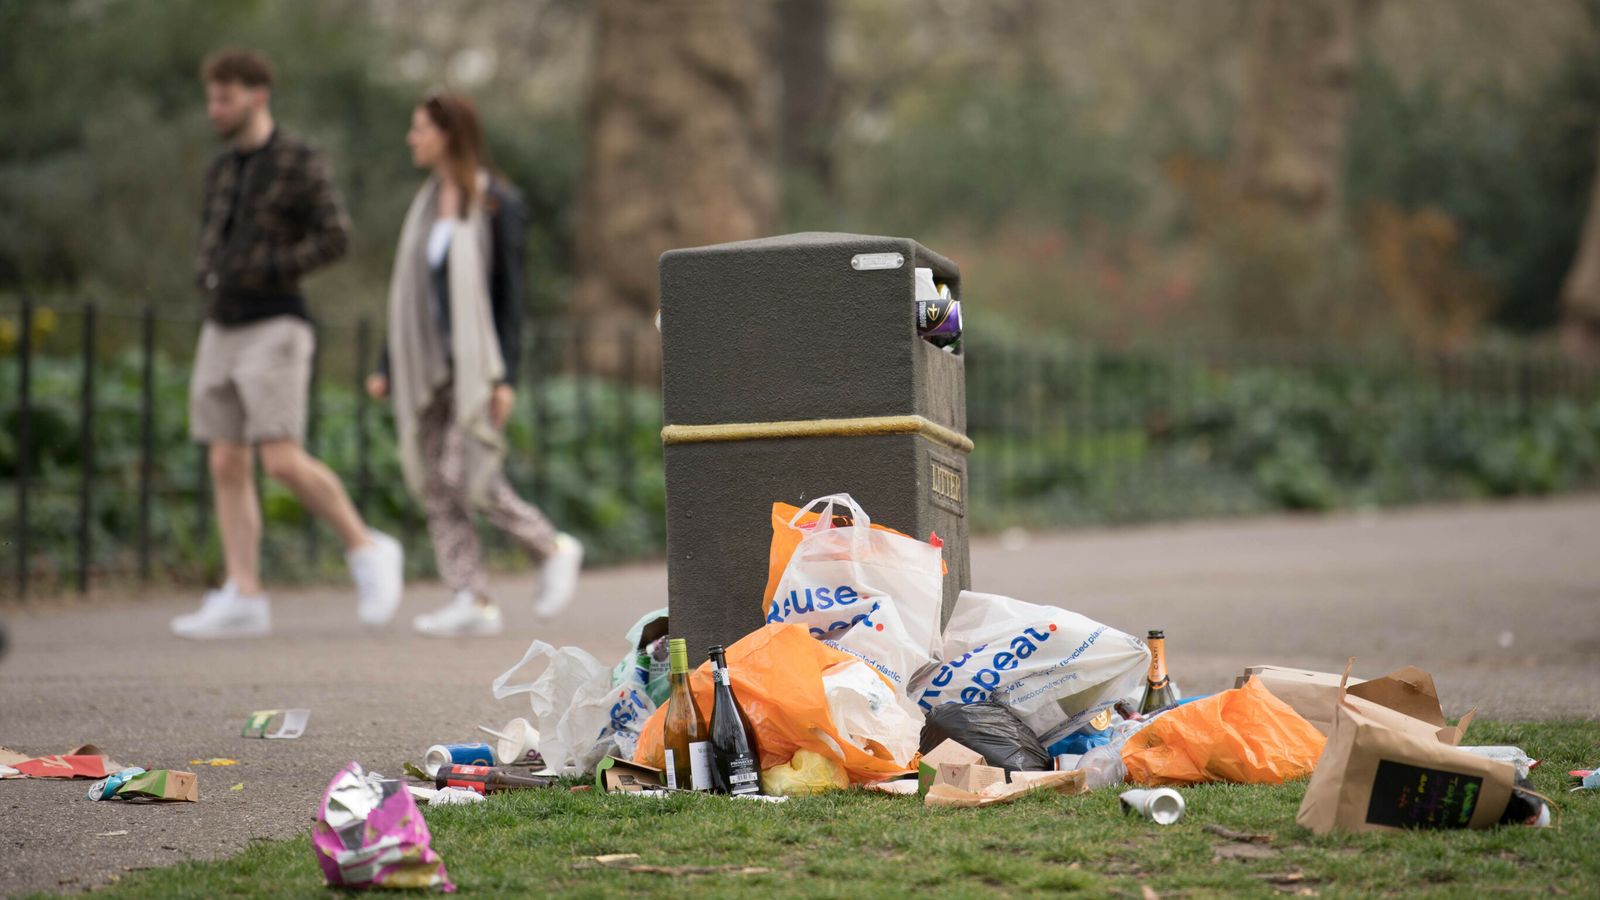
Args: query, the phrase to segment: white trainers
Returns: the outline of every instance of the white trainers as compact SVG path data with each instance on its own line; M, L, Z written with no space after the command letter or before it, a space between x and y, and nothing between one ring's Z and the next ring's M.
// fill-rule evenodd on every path
M377 627L387 624L396 612L401 600L404 584L404 555L402 547L394 538L375 530L370 532L371 544L346 554L352 577L358 592L358 616L364 624Z
M498 607L492 604L479 604L471 591L460 591L449 604L433 612L417 616L413 620L413 629L424 635L440 637L463 636L491 636L500 634L503 627L502 616Z
M545 561L540 572L534 607L535 614L543 618L554 617L569 605L575 591L584 553L583 544L570 535L561 532L556 539L557 551Z
M177 636L197 640L265 636L271 631L270 604L265 596L241 597L231 581L218 590L207 592L199 611L175 617L170 624L171 631Z

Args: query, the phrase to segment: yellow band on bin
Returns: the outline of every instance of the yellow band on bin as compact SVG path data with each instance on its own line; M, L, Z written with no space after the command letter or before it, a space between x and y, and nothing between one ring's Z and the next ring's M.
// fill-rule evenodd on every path
M700 425L666 425L660 434L665 445L677 444L791 438L850 437L881 435L916 435L969 455L975 446L969 437L919 415L900 415L850 418Z

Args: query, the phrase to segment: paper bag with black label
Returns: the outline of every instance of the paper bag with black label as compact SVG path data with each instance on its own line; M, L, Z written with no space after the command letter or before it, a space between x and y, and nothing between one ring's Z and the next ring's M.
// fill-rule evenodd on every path
M1411 718L1412 727L1394 727L1396 723L1371 716L1346 695L1344 683L1339 685L1332 732L1310 780L1296 822L1320 835L1336 830L1450 829L1492 827L1499 822L1511 798L1516 772L1512 764L1475 755L1442 742L1435 728Z

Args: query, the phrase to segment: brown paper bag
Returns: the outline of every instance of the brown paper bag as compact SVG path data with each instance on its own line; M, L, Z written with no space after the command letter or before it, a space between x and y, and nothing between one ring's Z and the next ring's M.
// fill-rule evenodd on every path
M1475 714L1475 710L1464 715L1456 726L1447 726L1431 674L1414 666L1406 666L1380 678L1367 681L1350 677L1347 682L1347 700L1352 707L1369 717L1403 730L1418 731L1425 727L1437 740L1452 745L1458 744ZM1254 674L1272 694L1289 705L1325 735L1332 734L1335 710L1339 702L1341 678L1339 674L1264 665L1248 667L1235 686L1241 686Z
M1364 705L1353 703L1340 684L1332 732L1312 776L1295 821L1319 835L1336 830L1365 830L1485 828L1497 824L1511 797L1516 771L1511 763L1483 758L1441 742L1439 728L1382 706L1390 719L1375 718Z

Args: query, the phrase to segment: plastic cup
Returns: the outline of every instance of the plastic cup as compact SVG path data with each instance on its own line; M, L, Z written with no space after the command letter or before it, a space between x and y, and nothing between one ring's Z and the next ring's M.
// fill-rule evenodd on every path
M539 734L526 719L520 717L510 720L500 731L483 726L478 726L480 731L495 738L494 754L498 765L510 765L522 763L529 750L537 749Z
M1120 795L1120 801L1124 812L1131 812L1159 825L1169 825L1179 821L1185 809L1185 802L1178 792L1169 788L1128 790Z

